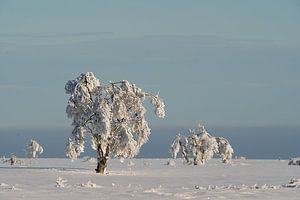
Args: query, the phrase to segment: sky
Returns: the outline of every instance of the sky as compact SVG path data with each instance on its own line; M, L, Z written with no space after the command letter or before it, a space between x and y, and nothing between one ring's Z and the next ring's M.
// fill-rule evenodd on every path
M199 121L209 126L299 126L300 118L300 25L300 3L296 0L208 1L184 1L174 0L156 1L133 0L105 1L53 0L49 1L29 0L24 1L0 0L0 127L66 127L72 125L65 113L68 97L64 90L64 86L67 81L75 78L81 73L92 71L104 85L111 80L128 80L146 91L160 94L166 105L166 118L162 120L154 117L152 108L147 105L150 126L177 126L194 127Z

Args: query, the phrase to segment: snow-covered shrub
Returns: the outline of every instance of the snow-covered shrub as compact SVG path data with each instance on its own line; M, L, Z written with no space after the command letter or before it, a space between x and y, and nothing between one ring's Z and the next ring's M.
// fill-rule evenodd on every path
M7 162L6 161L6 157L4 156L2 156L1 161L3 163Z
M4 163L9 162L11 166L12 165L19 164L19 165L23 163L22 161L17 159L16 155L13 153L12 153L9 159L6 159L4 155L2 158L2 162Z
M283 185L283 187L292 188L299 188L300 186L300 179L298 179L292 178L288 184Z
M289 165L300 165L300 158L291 158L288 164Z
M56 187L63 188L64 188L66 183L67 183L67 180L66 180L59 176L56 181Z
M149 98L155 109L156 116L163 118L165 114L163 101L157 96L143 91L135 85L130 83L126 80L115 82L111 82L106 85L101 85L99 81L92 72L87 72L86 74L82 74L74 80L69 80L65 86L66 93L71 95L70 96L66 110L68 117L73 119L72 125L74 126L72 133L67 145L66 155L73 159L75 159L83 152L87 133L91 138L91 146L97 153L97 164L96 173L104 173L107 166L107 160L112 156L120 158L131 158L138 154L141 146L146 143L150 134L150 129L145 118L146 108L142 105L146 98Z
M40 154L42 154L44 150L43 151L43 147L36 141L37 140L31 139L30 143L27 146L26 150L26 154L27 158L35 158L37 157L37 153Z
M15 165L17 162L17 158L15 154L11 154L10 161L10 162L11 165Z
M174 160L176 159L178 152L181 150L184 157L187 163L190 163L189 158L189 153L191 152L193 157L193 161L194 165L201 165L205 164L208 160L212 159L215 154L219 155L224 163L228 163L231 159L234 151L229 143L225 138L221 137L214 137L209 134L202 125L199 124L197 129L193 130L189 130L189 136L177 135L170 149L171 154Z

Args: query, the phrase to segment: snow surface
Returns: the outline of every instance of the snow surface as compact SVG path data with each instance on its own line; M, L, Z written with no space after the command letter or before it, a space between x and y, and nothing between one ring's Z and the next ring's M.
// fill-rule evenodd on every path
M11 166L7 163L0 163L0 200L21 199L35 200L46 199L65 200L70 199L74 200L89 199L201 199L300 199L300 186L296 184L290 184L290 179L299 180L300 176L300 166L289 166L287 160L232 160L232 164L224 164L218 159L211 160L204 166L183 165L181 159L177 159L174 166L166 165L169 160L165 159L138 159L126 160L121 163L118 159L110 160L108 168L108 174L104 175L95 174L94 169L97 163L92 159L79 159L73 162L68 159L36 159L34 160L24 159L21 165Z

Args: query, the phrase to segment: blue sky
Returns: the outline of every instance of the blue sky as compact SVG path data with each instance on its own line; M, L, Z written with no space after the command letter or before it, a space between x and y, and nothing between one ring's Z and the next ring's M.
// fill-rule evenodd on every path
M20 127L51 126L69 126L71 122L66 116L65 109L68 97L64 92L64 85L67 80L75 78L81 72L92 71L104 83L113 80L127 79L147 91L155 93L159 91L166 104L167 117L163 120L154 119L150 107L148 113L151 126L183 126L194 127L199 120L209 126L298 126L300 121L300 25L300 3L296 0L278 1L274 0L232 1L178 1L174 0L158 1L55 1L30 1L0 0L0 127L15 126Z

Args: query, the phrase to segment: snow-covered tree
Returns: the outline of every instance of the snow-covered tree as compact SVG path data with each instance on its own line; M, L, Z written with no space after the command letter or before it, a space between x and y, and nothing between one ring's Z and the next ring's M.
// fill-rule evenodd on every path
M163 101L156 95L142 91L141 89L125 80L116 82L110 82L106 85L101 85L99 80L94 76L91 71L81 75L74 80L69 80L65 86L66 93L71 95L66 110L68 117L73 119L73 124L74 128L68 142L66 153L71 159L75 159L83 152L87 134L90 134L92 147L97 153L97 168L95 169L97 173L104 173L107 166L107 162L110 157L131 158L138 154L140 147L147 142L150 133L150 129L145 118L146 108L142 105L146 98L149 98L155 109L155 113L160 119L165 116L164 105Z
M191 131L191 135L189 136L191 141L192 152L194 157L194 165L201 165L205 164L207 160L210 160L213 156L214 154L218 152L218 145L216 139L209 134L204 128L204 126L200 125L199 125L198 129Z
M176 159L177 155L180 150L180 139L181 139L180 135L181 134L177 135L174 141L171 146L170 151L171 154L173 159Z
M170 151L171 154L173 159L175 160L180 150L182 151L182 154L187 163L191 162L189 160L188 153L189 155L188 138L182 135L178 134L175 139L171 146Z
M17 159L16 155L12 153L10 159L9 160L11 165L15 165L17 163Z
M298 157L296 158L291 158L289 161L288 165L300 165L300 158Z
M36 158L37 154L38 152L38 154L42 154L43 152L43 147L36 141L37 140L31 139L28 145L27 144L26 154L28 158Z
M181 150L184 157L187 163L190 163L189 158L189 152L191 152L193 157L193 161L194 165L201 165L205 164L208 160L212 159L215 154L221 156L223 162L226 163L230 161L232 157L233 151L232 147L226 139L222 137L214 137L209 134L202 125L199 124L197 129L189 130L189 136L185 136L179 135L176 136L175 140L171 146L170 151L174 160L177 155L181 148Z
M234 152L232 147L228 141L228 140L222 137L216 137L216 140L218 144L218 154L221 156L223 164L224 163L228 163L231 159L233 155Z

